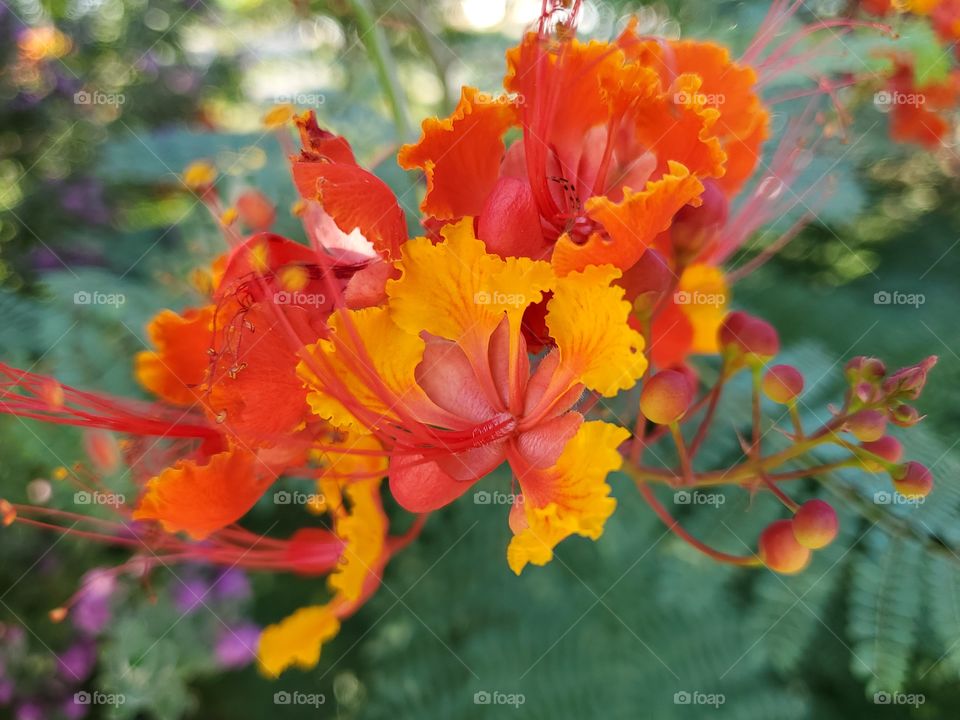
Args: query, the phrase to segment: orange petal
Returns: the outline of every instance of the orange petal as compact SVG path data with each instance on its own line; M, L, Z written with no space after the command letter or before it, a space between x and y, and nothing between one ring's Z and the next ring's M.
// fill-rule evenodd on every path
M154 317L147 327L148 338L156 350L139 352L135 360L135 374L139 382L152 393L172 404L186 406L199 402L202 393L201 386L204 380L211 361L208 351L213 342L212 321L214 314L214 306L208 306L203 308L187 310L182 316L170 310L163 310Z
M420 169L426 173L427 191L421 206L423 213L437 218L450 219L479 215L485 201L497 179L504 150L503 135L515 121L515 112L511 102L502 102L473 88L465 86L458 104L452 115L445 119L427 119L422 124L422 136L416 143L403 146L398 155L398 162L405 170Z
M566 234L558 239L552 257L553 268L562 276L590 265L610 264L625 271L634 265L660 232L668 228L675 213L686 204L699 204L699 197L703 190L703 184L684 166L670 162L669 173L658 180L649 182L641 192L624 191L624 199L618 204L603 196L592 197L586 204L588 216L601 223L609 236L608 240L595 233L583 244L577 244Z
M213 455L202 465L193 460L181 460L147 482L146 491L133 515L136 520L158 520L167 532L185 532L198 540L240 519L257 501L272 481L271 477L264 477L258 472L262 467L254 454L238 447Z
M261 635L258 650L258 660L261 671L269 677L275 677L289 667L296 666L306 670L315 666L319 660L322 645L337 635L341 624L330 605L319 605L301 608L280 622L264 629Z

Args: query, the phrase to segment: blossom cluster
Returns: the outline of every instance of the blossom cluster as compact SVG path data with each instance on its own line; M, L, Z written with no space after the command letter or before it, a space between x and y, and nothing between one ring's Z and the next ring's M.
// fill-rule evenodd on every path
M726 265L758 228L783 214L785 198L760 179L794 183L816 127L809 109L790 126L768 165L762 157L774 107L763 91L812 53L800 42L824 32L831 38L865 24L856 19L812 22L786 41L778 37L797 5L777 1L742 58L716 42L646 37L630 22L614 40L583 42L575 34L580 2L545 2L541 20L508 53L502 95L465 86L451 115L423 122L421 137L396 155L401 168L422 173L426 185L420 208L421 237L408 237L408 219L390 186L360 164L348 140L319 125L315 114L279 106L264 118L288 152L306 243L272 233L277 210L264 194L249 188L231 203L220 191L215 167L200 161L186 170L183 181L212 211L229 249L193 276L198 300L189 307L158 312L147 329L151 347L133 359L136 377L155 402L122 399L67 386L52 378L0 364L0 411L85 428L92 458L61 473L86 493L110 492L98 467L121 464L136 485L137 496L107 504L112 519L2 500L3 521L71 531L128 549L134 557L119 570L138 576L181 561L326 578L327 597L262 630L257 661L265 675L317 664L323 644L377 591L390 558L414 540L429 517L507 466L513 487L506 519L512 532L505 561L517 575L550 562L558 545L574 535L598 541L617 505L609 481L621 470L674 533L717 561L795 573L838 534L837 512L824 500L795 501L786 490L792 481L851 467L888 475L896 492L915 499L931 492L932 474L917 462L905 462L888 426L912 427L921 419L914 406L936 358L889 373L879 359L858 357L847 363L845 397L821 428L804 427L799 411L805 382L801 370L778 362L778 332L764 320L731 308L731 286L800 232L801 220L751 262L732 273ZM711 548L682 528L657 497L657 486L684 490L722 485L777 497L789 518L773 518L747 555ZM752 435L741 439L742 459L730 467L703 469L698 460L726 386L741 373L752 379ZM258 502L303 504L304 525L287 538L254 533L239 524ZM662 437L673 442L677 467L648 464L648 450ZM810 108L851 81L815 76ZM699 375L693 357L713 357L720 370L715 381ZM764 450L764 435L774 428L790 441L786 449ZM827 444L843 453L840 459L802 463ZM384 509L387 494L412 517L395 517ZM291 479L310 482L311 492L291 492Z

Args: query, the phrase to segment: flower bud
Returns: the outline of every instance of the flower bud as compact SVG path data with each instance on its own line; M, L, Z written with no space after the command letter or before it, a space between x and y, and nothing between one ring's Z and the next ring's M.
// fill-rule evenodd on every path
M670 230L670 236L675 256L680 264L684 265L696 258L710 243L714 238L718 228L726 222L728 215L728 202L726 196L715 181L703 180L704 191L701 196L702 203L698 206L686 205L675 214Z
M187 188L201 195L212 189L217 177L216 169L210 163L203 161L196 161L191 164L184 170L182 178Z
M861 443L861 448L891 463L896 463L900 461L903 453L903 448L900 442L894 437L887 435L874 441ZM880 464L865 458L861 458L865 469L871 472L881 472L885 468Z
M919 412L914 407L902 404L890 411L890 418L895 425L906 428L914 426L920 422L924 416L920 416Z
M630 269L625 272L619 284L626 288L626 296L633 301L635 311L642 317L648 316L657 306L672 286L675 277L663 255L652 249L647 249Z
M675 370L664 370L647 379L643 387L640 397L640 409L644 416L656 424L665 425L671 424L682 418L692 402L693 392L691 382L685 374Z
M758 553L763 563L773 571L784 574L796 574L805 568L809 562L811 555L811 551L799 543L794 534L792 520L779 520L770 524L760 535Z
M804 385L804 379L801 373L794 367L782 364L771 367L764 376L762 383L762 389L766 396L773 401L782 404L788 404L794 401L802 392Z
M878 440L884 435L887 423L887 415L879 410L865 409L855 413L845 421L844 428L862 442L870 442Z
M718 335L719 343L724 353L733 357L744 356L755 359L766 360L775 356L779 351L779 338L775 329L768 322L743 312L737 311L729 314L721 325Z
M236 202L236 210L242 222L250 229L254 231L266 231L273 225L276 215L274 205L261 193L254 189L249 189L240 194Z
M910 499L920 499L929 494L933 486L933 477L928 468L919 462L909 461L891 473L895 489L901 495Z
M862 356L858 356L851 359L844 368L850 381L861 379L873 383L882 379L886 372L886 367L884 363L877 358Z
M914 400L919 397L926 383L929 371L936 365L938 360L937 356L930 356L919 363L899 370L890 376L883 384L883 391L892 398Z
M821 499L813 499L805 503L797 510L792 521L792 529L797 542L804 547L813 550L819 549L827 546L834 540L838 533L839 523L836 512L831 505Z

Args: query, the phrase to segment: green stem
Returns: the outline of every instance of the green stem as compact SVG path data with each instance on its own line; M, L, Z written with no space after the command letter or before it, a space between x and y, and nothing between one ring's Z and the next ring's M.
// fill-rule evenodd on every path
M382 89L385 94L393 115L399 139L407 142L412 136L412 128L406 105L405 97L396 73L396 65L382 28L376 20L369 0L346 0L352 9L360 34L360 39L363 43L376 68Z

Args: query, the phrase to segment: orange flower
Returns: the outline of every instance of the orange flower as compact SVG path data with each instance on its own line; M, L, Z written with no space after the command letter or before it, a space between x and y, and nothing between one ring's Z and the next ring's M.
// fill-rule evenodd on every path
M607 397L633 386L646 368L642 337L626 324L630 309L621 288L609 284L621 274L611 266L593 267L558 278L548 263L524 258L503 259L488 252L474 233L472 219L444 227L439 245L421 237L404 245L399 265L400 277L387 283L387 306L360 310L339 310L331 316L329 338L315 344L299 370L311 390L308 400L315 414L340 428L373 435L390 450L389 485L394 496L408 511L425 512L447 505L505 460L513 470L522 491L510 516L516 537L509 554L510 565L518 574L527 563L547 563L556 544L573 533L596 539L615 504L603 479L620 464L617 447L630 433L605 422L586 422L575 407L585 387ZM550 291L545 322L557 345L532 369L520 323L525 310Z
M510 94L494 98L467 86L454 113L446 120L426 120L420 141L402 148L397 159L404 168L424 170L428 189L421 207L432 223L454 222L463 217L477 217L477 233L490 251L505 257L551 258L559 275L581 270L592 264L611 264L624 271L632 267L658 234L667 228L675 212L689 203L698 204L704 178L722 178L728 156L715 126L721 113L698 100L700 78L688 72L675 78L662 77L643 57L634 57L626 36L616 43L582 43L566 33L555 39L542 32L527 34L520 45L508 51L505 87ZM513 126L522 128L522 138L506 147L504 135ZM731 135L749 124L733 112Z

